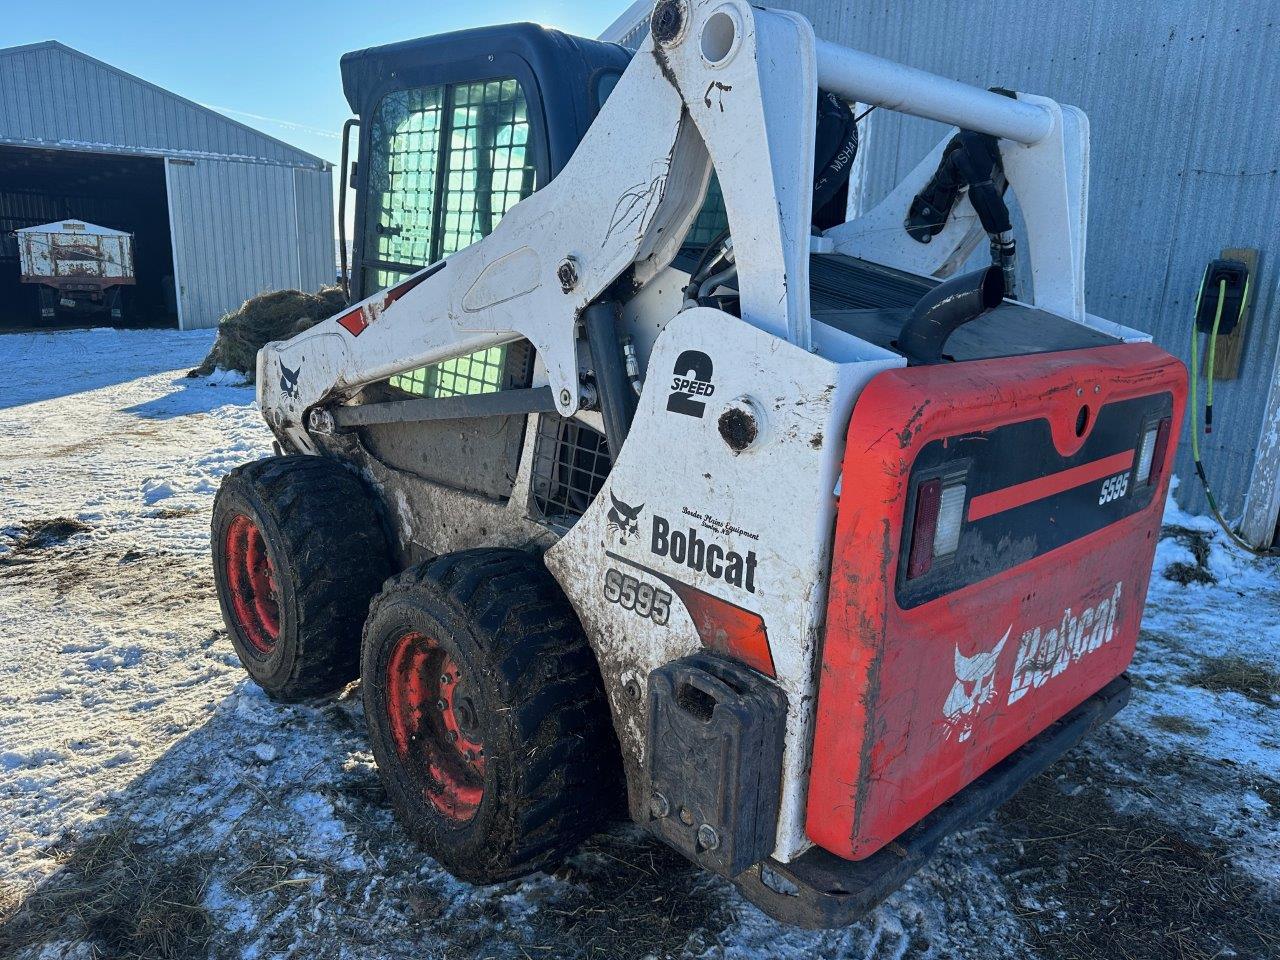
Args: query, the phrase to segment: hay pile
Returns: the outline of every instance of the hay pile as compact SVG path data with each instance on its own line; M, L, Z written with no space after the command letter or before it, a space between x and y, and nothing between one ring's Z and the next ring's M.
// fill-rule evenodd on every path
M1183 681L1216 693L1235 692L1264 707L1280 706L1280 673L1241 657L1229 655L1218 657L1209 657Z
M340 311L347 303L341 287L330 285L311 295L298 290L274 291L251 298L237 310L221 318L214 346L200 366L189 372L190 377L208 376L216 369L232 370L244 373L251 382L254 378L256 353L268 342L287 339Z
M12 888L0 888L0 956L85 957L137 960L183 960L209 956L214 929L204 904L213 857L182 855L167 859L162 848L141 843L129 825L122 824L81 842L69 850L51 849L61 868L24 898ZM87 949L71 946L76 940L87 944Z
M1161 793L1187 781L1204 761L1176 753L1169 755L1171 778L1148 779L1156 767L1122 771L1094 758L1105 732L1031 781L994 815L1010 839L998 849L997 874L1004 879L1013 910L1037 955L1064 960L1214 960L1225 957L1280 957L1280 912L1273 891L1235 864L1236 853L1221 838L1145 813L1136 796L1143 793L1157 807Z

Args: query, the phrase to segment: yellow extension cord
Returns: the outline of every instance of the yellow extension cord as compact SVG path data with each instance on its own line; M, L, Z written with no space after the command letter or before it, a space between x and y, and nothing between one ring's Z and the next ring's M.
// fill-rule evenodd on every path
M1220 512L1206 475L1200 455L1198 421L1199 392L1198 381L1199 355L1199 331L1193 317L1191 336L1191 358L1190 371L1191 405L1190 428L1193 461L1213 517L1231 540L1242 549L1256 556L1280 556L1280 549L1254 547L1233 530ZM1226 280L1222 278L1219 282L1217 307L1212 328L1210 332L1206 370L1206 432L1208 432L1213 404L1214 368L1216 357L1216 342L1225 300ZM1240 310L1242 316L1247 305L1250 280L1246 279ZM1194 317L1199 317L1203 285L1197 296Z

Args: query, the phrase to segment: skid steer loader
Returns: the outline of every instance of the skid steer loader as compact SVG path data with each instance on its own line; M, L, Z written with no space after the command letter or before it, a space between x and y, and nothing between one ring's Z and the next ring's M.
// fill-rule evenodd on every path
M348 54L341 67L360 133L351 307L257 357L259 402L281 455L233 470L218 493L211 537L219 597L232 642L252 678L286 702L333 692L360 676L372 751L398 816L431 855L458 877L485 884L551 868L618 808L779 919L812 927L849 924L902 883L951 832L981 818L1123 705L1185 396L1185 369L1142 334L1086 313L1084 295L1089 125L1080 110L1023 92L981 90L818 40L805 18L735 0L660 0L638 53L528 25L478 30ZM879 204L846 222L847 183L858 145L853 104L933 119L957 128ZM1014 241L1012 201L1026 229Z

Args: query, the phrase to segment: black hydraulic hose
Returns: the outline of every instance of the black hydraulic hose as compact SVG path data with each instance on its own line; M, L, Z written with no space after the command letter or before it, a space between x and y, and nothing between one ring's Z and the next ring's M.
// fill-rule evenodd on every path
M898 338L897 347L914 366L941 362L943 348L953 332L961 326L981 316L1001 303L1005 294L1004 272L997 265L953 278L932 289L914 307Z
M582 316L593 368L606 435L611 455L617 457L626 438L635 410L635 393L626 376L622 351L617 332L618 305L613 301L592 303L583 312Z
M701 281L700 276L704 269L712 265L718 257L722 256L724 245L729 238L729 227L726 226L704 246L695 267L689 273L690 282L683 288L684 299L688 301L697 299L697 291Z

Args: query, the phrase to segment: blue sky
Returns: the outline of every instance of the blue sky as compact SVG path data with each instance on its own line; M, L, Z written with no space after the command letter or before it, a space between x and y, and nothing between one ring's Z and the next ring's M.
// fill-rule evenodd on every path
M343 52L384 43L482 25L529 20L590 37L596 36L628 6L628 0L595 3L588 0L471 0L467 2L356 0L215 0L61 0L57 3L7 2L0 17L0 47L55 39L184 96L222 111L236 119L336 163L339 150L338 131L350 112L341 91L338 63Z

